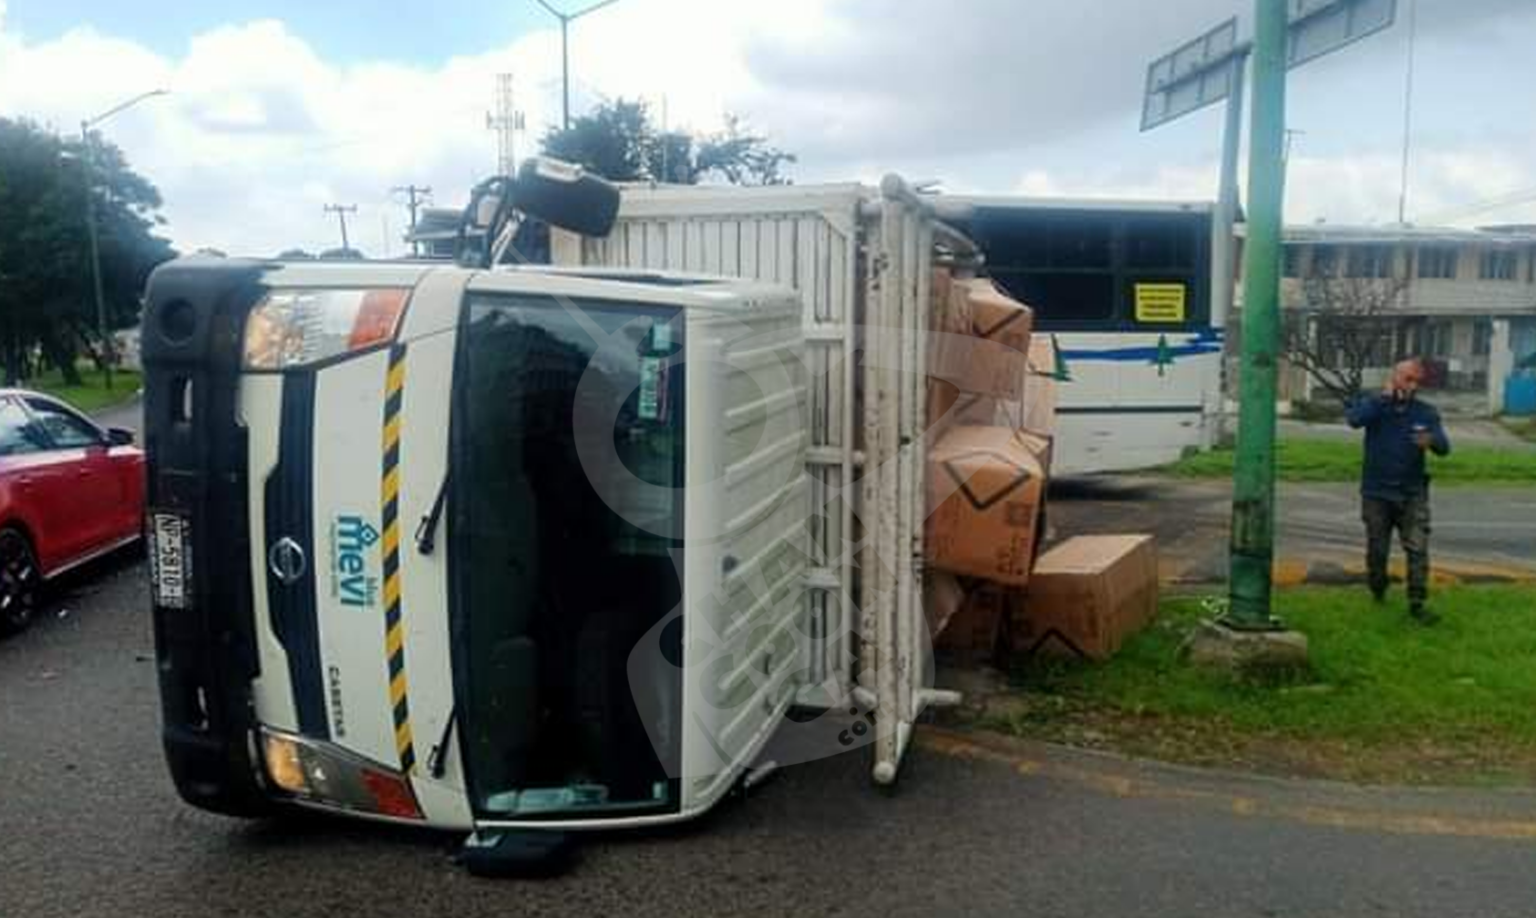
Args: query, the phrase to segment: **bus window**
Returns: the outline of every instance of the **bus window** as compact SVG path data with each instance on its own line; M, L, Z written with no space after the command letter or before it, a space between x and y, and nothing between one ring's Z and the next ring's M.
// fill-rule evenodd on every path
M1012 295L1034 309L1036 326L1045 330L1163 331L1198 326L1208 321L1208 279L1204 275L1209 243L1209 215L1196 212L1153 213L1106 210L1066 210L979 206L966 229L985 252L988 274ZM1157 307L1148 305L1148 298L1159 298Z
M1176 272L1193 270L1197 261L1195 228L1189 220L1169 217L1135 217L1126 222L1126 268L1137 271Z
M1032 308L1036 325L1047 327L1055 325L1069 326L1075 323L1111 322L1115 317L1115 292L1113 275L1106 273L1061 273L1021 271L993 268L990 272L992 277L1005 291Z

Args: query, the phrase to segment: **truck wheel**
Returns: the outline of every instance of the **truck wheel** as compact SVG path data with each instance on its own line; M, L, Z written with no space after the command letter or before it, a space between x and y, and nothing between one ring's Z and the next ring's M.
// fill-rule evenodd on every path
M15 527L0 528L0 633L16 633L27 627L34 616L41 576L31 544L25 535Z

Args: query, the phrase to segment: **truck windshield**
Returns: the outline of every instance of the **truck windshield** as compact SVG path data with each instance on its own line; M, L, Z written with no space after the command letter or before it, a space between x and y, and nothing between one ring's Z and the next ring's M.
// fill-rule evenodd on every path
M525 819L602 809L671 810L677 806L676 765L681 711L680 626L663 629L663 639L631 655L643 637L673 612L681 602L682 466L684 440L681 369L665 359L682 346L679 310L605 302L559 303L547 296L471 296L462 319L453 424L451 520L455 675L470 795L480 816Z

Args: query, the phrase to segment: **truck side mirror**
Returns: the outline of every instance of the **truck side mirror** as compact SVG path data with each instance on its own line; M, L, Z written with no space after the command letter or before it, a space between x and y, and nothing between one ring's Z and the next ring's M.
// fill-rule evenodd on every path
M576 165L538 156L525 161L519 170L516 182L515 206L522 212L557 227L588 236L600 237L608 235L616 220L620 203L620 191L616 186Z

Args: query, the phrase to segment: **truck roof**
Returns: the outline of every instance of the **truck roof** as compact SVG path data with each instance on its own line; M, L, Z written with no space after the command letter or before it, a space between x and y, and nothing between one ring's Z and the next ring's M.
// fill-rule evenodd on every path
M1025 210L1060 210L1110 212L1160 213L1211 213L1215 206L1214 202L1201 200L1113 198L1034 197L1019 195L955 195L945 194L934 197L933 203L940 216L951 218L969 216L968 209L977 207Z

